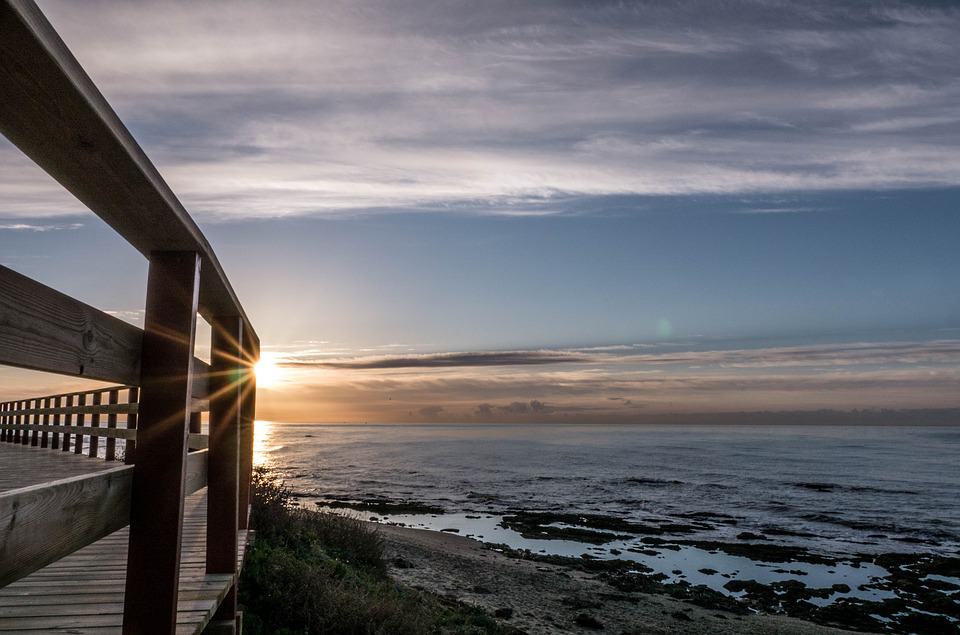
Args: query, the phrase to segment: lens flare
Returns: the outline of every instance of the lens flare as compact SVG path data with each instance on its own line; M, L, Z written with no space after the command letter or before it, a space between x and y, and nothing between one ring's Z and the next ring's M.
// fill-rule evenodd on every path
M263 354L260 359L254 366L254 372L256 376L257 386L269 388L281 383L283 379L283 370L278 364L275 358L267 354Z

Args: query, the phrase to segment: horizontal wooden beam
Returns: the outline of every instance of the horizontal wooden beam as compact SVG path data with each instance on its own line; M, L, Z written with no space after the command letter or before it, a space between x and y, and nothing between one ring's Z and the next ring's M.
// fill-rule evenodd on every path
M4 416L9 416L85 414L137 414L139 410L139 403L89 405L40 407L32 408L24 408L14 407L17 403L35 400L40 400L57 397L44 396L37 398L32 397L25 400L17 400L10 402L3 402L12 404L11 409L2 411ZM194 398L191 403L191 412L199 413L209 410L209 400Z
M140 360L143 331L137 327L114 317L14 271L0 264L0 364L130 385L140 384ZM193 397L204 400L208 394L209 365L194 357Z
M134 466L122 466L92 474L64 479L0 493L0 587L7 585L129 524L132 482ZM186 494L194 493L206 485L207 450L188 454L186 470Z
M39 431L41 432L46 431L52 433L64 433L88 436L128 439L136 439L136 429L110 428L106 428L86 426L47 425L35 424L0 424L0 429L13 430Z
M140 380L140 357L142 330L5 267L0 264L0 363L38 370L126 384L138 384Z
M129 507L133 470L133 466L123 466L91 475L67 478L50 483L13 490L0 494L0 586L4 586L41 568L125 526L129 521Z
M252 326L208 241L114 111L32 0L0 0L0 111L0 132L145 256L160 251L194 251L202 258L199 311L209 321L217 315L240 315L253 335Z
M97 437L131 440L136 440L137 433L136 429L94 427L90 426L45 425L41 424L6 424L0 423L0 430L10 430L33 431L53 433L61 433ZM208 434L190 433L188 437L188 446L190 450L206 449L208 445Z
M137 413L139 408L138 404L134 403L125 403L123 404L109 404L74 406L25 408L17 409L15 408L8 411L9 415L13 416L65 414L126 414ZM46 397L42 397L39 399L46 399Z

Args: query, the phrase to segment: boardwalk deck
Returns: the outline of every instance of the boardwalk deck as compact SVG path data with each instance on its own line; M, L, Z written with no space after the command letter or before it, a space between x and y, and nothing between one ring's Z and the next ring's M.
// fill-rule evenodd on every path
M39 484L60 479L102 471L117 467L120 463L103 461L70 452L57 451L22 445L3 443L0 447L0 492Z
M14 583L0 589L0 633L69 633L74 635L120 633L122 628L126 566L129 530L124 528ZM200 633L213 616L232 583L232 574L205 574L206 532L206 492L205 488L185 500L176 633ZM58 452L24 446L0 444L0 492L51 480L109 469L117 464L67 452ZM242 530L238 536L238 562L242 562L247 532Z

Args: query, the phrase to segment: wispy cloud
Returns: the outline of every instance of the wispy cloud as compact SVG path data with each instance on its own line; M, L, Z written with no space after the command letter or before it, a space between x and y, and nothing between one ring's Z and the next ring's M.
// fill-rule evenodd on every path
M0 231L44 232L54 231L75 230L83 227L83 223L62 223L44 224L30 223L14 222L12 223L0 223Z
M669 366L737 368L775 368L779 367L938 363L960 363L960 340L939 340L927 342L870 342L805 346L702 350L678 350L647 352L637 345L606 345L579 349L454 352L346 357L312 349L278 353L278 364L292 368L315 368L350 370L550 365L557 364L588 364L648 366Z
M190 209L205 219L386 213L400 209L441 213L545 215L583 212L582 197L763 193L805 190L942 186L960 183L960 127L954 107L960 95L960 69L951 61L960 57L960 8L950 4L739 1L731 5L702 0L667 3L380 2L376 0L316 4L286 1L267 4L85 2L42 0L42 6ZM19 215L62 214L71 209L48 178L25 169L7 147L0 159L26 177L0 190L0 208Z
M382 369L415 368L477 367L488 366L517 366L555 364L588 361L592 358L580 353L567 351L538 350L534 351L470 352L459 352L393 356L376 356L347 359L324 359L314 360L298 358L283 360L282 365L293 367L312 366L333 369Z

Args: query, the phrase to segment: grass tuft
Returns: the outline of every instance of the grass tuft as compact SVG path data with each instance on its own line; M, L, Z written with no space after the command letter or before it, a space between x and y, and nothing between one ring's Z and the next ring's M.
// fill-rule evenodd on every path
M356 519L297 507L287 489L264 469L257 469L253 478L251 523L257 535L248 551L240 584L240 602L244 611L244 632L254 634L417 634L421 633L480 634L509 632L481 610L430 593L412 589L393 580L387 575L382 538L374 526Z

